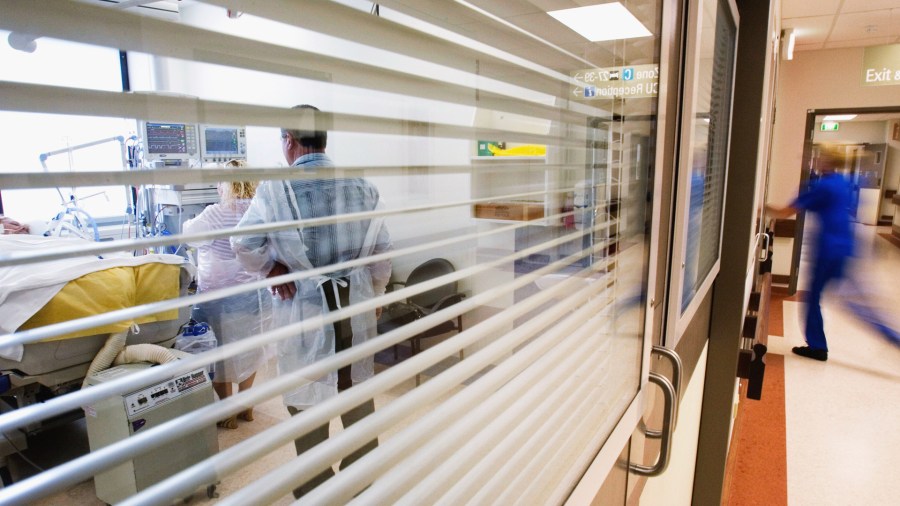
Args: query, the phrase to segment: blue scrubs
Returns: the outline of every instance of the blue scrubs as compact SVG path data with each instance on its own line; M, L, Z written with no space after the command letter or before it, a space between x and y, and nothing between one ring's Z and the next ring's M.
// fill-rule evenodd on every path
M842 277L848 256L852 256L854 238L850 223L851 187L849 183L841 174L831 173L822 176L804 192L797 197L792 205L795 209L810 211L818 217L820 228L813 244L813 276L807 301L806 316L806 339L808 347L828 351L820 303L822 293L829 282Z

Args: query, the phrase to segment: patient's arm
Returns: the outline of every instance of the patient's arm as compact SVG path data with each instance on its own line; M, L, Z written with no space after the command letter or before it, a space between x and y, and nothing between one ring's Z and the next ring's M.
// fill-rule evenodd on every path
M29 227L16 221L4 216L0 216L0 224L2 224L3 234L29 234Z

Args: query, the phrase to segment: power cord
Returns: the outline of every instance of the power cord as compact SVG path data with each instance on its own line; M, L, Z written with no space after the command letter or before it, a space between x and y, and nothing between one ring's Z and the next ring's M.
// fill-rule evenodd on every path
M16 453L20 457L27 463L40 472L44 472L46 470L35 463L26 456L24 454L13 442L6 434L7 433L2 433L4 438L13 449Z

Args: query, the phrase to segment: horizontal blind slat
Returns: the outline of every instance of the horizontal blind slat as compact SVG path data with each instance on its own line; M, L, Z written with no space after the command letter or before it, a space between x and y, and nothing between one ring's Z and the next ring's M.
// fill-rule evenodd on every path
M541 425L556 423L560 413L571 413L579 403L589 397L582 395L588 383L584 382L564 402L546 394L556 382L549 380L540 383L539 388L527 391L526 396L542 396L548 399L553 399L561 402L552 417L523 403L504 413L503 418L475 436L457 458L446 462L434 471L418 486L410 491L409 497L424 496L439 497L435 504L452 505L472 501L474 496L491 483L508 483L521 467L506 464L518 460L511 457L514 452L533 456L539 447L547 443L534 435ZM566 358L576 366L568 371L559 366L554 374L565 376L570 372L574 375L581 375L594 368L593 359L602 353L601 349L584 349L584 355L574 354ZM481 459L475 459L479 444L491 447ZM493 499L487 499L482 495L481 504L493 503ZM521 422L516 423L516 415ZM445 474L448 479L441 479ZM580 355L586 359L580 360Z
M30 343L77 331L87 330L98 326L120 322L201 303L212 301L253 290L265 289L278 284L312 278L328 273L335 269L351 268L382 260L387 260L420 251L502 233L526 226L528 222L484 232L480 232L422 244L350 261L305 271L300 271L194 295L117 310L10 334L0 335L0 346L6 346ZM424 292L436 282L432 281L413 287L407 287L376 299L381 304L396 302L399 294L406 296ZM531 247L528 252L538 252L543 248L555 246L579 238L578 232ZM493 262L489 265L499 265L506 261L512 261L526 256L521 254L516 254ZM610 227L613 222L599 222L594 227L594 231ZM455 280L464 278L458 272L438 279L451 278ZM593 252L606 248L609 244L599 243L594 246ZM336 313L339 317L345 313Z
M214 65L297 78L271 80L314 88L310 103L327 104L316 93L324 89L335 98L365 90L393 93L403 104L385 117L323 111L313 123L301 123L292 112L209 91L216 100L120 93L0 81L0 109L41 113L273 127L318 126L369 145L371 134L389 145L407 143L411 153L391 152L384 160L424 160L442 157L431 149L459 145L447 160L466 160L462 142L428 141L434 138L540 144L550 147L541 163L472 161L471 166L354 166L337 168L330 174L398 177L380 187L404 208L321 219L271 224L244 230L145 238L86 247L79 252L112 252L379 217L396 218L404 247L385 254L205 294L208 300L386 259L395 262L395 275L433 251L453 261L459 272L333 311L325 317L295 323L188 359L176 369L157 368L124 382L90 388L0 417L0 427L18 428L131 387L173 370L189 370L287 339L291 334L324 326L453 281L461 282L466 298L456 305L303 368L282 374L241 392L0 492L0 502L35 500L189 431L210 424L405 340L447 319L466 315L466 329L304 413L248 439L127 500L126 504L170 503L235 472L361 402L381 394L465 349L466 358L360 423L221 502L225 505L276 499L294 487L296 479L311 476L375 436L387 437L387 443L304 499L310 503L320 499L360 502L442 497L471 499L488 490L513 502L533 496L560 498L560 492L527 488L535 483L534 458L566 459L554 477L562 488L582 462L584 435L570 437L548 430L554 421L569 429L555 403L570 406L590 387L566 390L604 349L577 339L616 318L616 279L622 269L620 230L642 225L627 214L628 178L606 177L625 189L590 188L591 170L627 170L583 162L593 151L610 148L591 141L590 117L613 118L603 105L637 110L652 100L573 100L570 69L596 66L586 59L605 52L585 49L583 58L505 20L463 0L440 3L438 12L475 13L478 23L511 34L494 50L473 37L444 37L420 28L430 15L412 12L406 0L390 0L397 10L381 18L330 0L204 0L179 5L192 26L139 17L129 12L58 0L38 0L24 7L11 0L0 0L0 10L13 10L32 27L49 27L41 35L171 58L189 74ZM32 189L99 184L136 186L298 177L286 168L197 171L116 171L105 174L96 167L88 174L0 174L0 188ZM298 49L238 37L240 22L283 22L292 33L304 32L345 49L357 44L398 55L382 68L377 60L310 44ZM474 209L453 209L504 199L536 200L543 203L541 220L503 224L481 220ZM126 314L113 312L54 326L0 337L0 343L23 342ZM248 14L243 20L218 24L223 32L204 30L197 13L213 12L200 2ZM476 114L471 124L504 125L486 129L413 108L427 99L456 112L471 107ZM400 434L393 436L403 420L444 392L464 390ZM543 131L477 116L496 111L549 120L550 128ZM460 79L444 82L402 67L407 58L446 68ZM42 262L66 256L65 251L0 259L0 266ZM184 307L202 299L186 297L130 309L131 314L159 312L163 306ZM434 230L412 230L419 212L427 223L441 209L454 217ZM505 460L506 484L477 471ZM603 413L611 407L580 405L570 413ZM496 362L499 366L467 387L468 378ZM630 383L603 382L610 389L635 393ZM478 442L497 442L494 448L476 458ZM204 94L204 87L172 81L174 86ZM429 185L435 175L455 176L440 180L439 197ZM455 449L454 462L440 462L435 447L442 454ZM618 50L609 64L630 64ZM5 17L0 28L27 26ZM540 396L557 391L554 403L540 403ZM410 113L435 120L426 122L403 119ZM596 207L572 210L576 199ZM369 80L355 83L352 73L367 74ZM552 276L554 283L547 288L537 280ZM344 146L332 143L336 161ZM382 162L377 153L363 163ZM572 361L548 361L547 354ZM542 441L555 447L522 444ZM455 483L445 481L451 467ZM587 419L576 428L586 433ZM600 293L584 303L592 289ZM463 33L460 25L442 24Z
M314 52L277 45L167 21L144 17L119 10L75 3L69 1L37 0L10 8L14 0L0 0L0 7L10 14L0 18L0 29L33 33L79 42L191 61L221 65L343 85L480 107L563 121L584 121L587 108L560 108L492 90L490 84L481 82L476 98L474 82L470 85L458 84L424 74L417 74L393 70L382 65L351 61ZM527 88L527 77L515 84ZM361 72L366 75L365 81L358 78ZM452 46L445 42L443 49Z
M256 336L257 341L247 340L230 344L227 349L230 354L222 352L227 347L182 361L190 368L198 368L235 354L251 349L252 344L274 342L297 332L324 324L329 324L356 314L372 310L384 304L400 300L410 295L422 292L451 280L456 280L480 273L518 258L522 258L539 251L548 244L561 244L574 238L576 233L547 243L523 250L493 261L464 269L448 275L388 293L376 299L346 307L341 310L322 317L297 323ZM110 390L108 383L83 391L74 392L66 396L52 399L39 406L32 406L16 410L0 418L0 432L12 430L42 419L43 415L50 416L67 411L100 399L97 394L111 395L125 391ZM471 305L495 296L497 290L515 286L533 281L534 276L552 271L565 264L563 259L531 273L503 287L488 291L454 305L447 309L445 314L460 314ZM145 375L148 382L165 378L150 371L145 371L134 376ZM20 334L12 334L10 339L2 344L22 342ZM584 253L577 253L566 258L570 262L582 257ZM24 335L40 335L40 329L20 333ZM414 322L404 327L415 328L423 323ZM606 245L595 245L593 251L600 251ZM162 302L153 308L165 307Z
M530 408L526 400L548 393L558 381L564 381L575 369L561 367L562 364L577 365L585 355L573 352L583 345L582 337L593 330L570 320L576 316L570 315L553 324L571 330L570 334L554 331L552 338L541 347L532 342L516 352L517 360L534 360L533 364L514 377L478 406L468 410L457 410L462 415L437 436L434 427L428 427L435 437L410 450L411 455L393 467L359 496L363 502L412 504L427 497L439 497L442 487L447 487L476 463L510 431L504 420L516 419L520 421L526 419ZM595 309L607 304L596 294L588 307ZM450 467L459 473L444 474ZM455 455L452 462L445 461L451 453ZM442 477L435 480L432 476Z
M105 170L70 172L0 172L0 186L4 189L36 189L63 186L130 185L172 185L214 183L225 181L256 181L290 179L300 180L330 178L341 175L368 176L429 176L472 173L475 169L482 174L504 174L528 168L538 168L558 172L573 170L584 170L581 164L546 164L543 159L532 161L519 159L501 160L491 160L490 166L454 165L361 166L343 165L336 168L309 168L300 173L293 167L249 167L238 169L220 168L148 170L132 170L122 171L118 166L113 170Z
M281 444L291 438L299 436L303 429L309 430L320 425L324 421L397 384L408 379L414 374L448 356L456 353L459 349L487 336L504 325L504 318L493 318L485 321L476 328L469 329L453 339L439 344L381 373L374 378L342 394L341 400L326 407L318 405L297 415L274 430L279 432L266 435L264 439L247 440L212 457L208 462L224 474L228 474L251 462L273 445ZM177 490L189 490L203 484L192 480L189 475L174 477L133 498L128 504L153 504L162 499L176 498ZM564 292L568 285L562 283L531 300L526 300L508 309L510 315L525 314L548 298ZM493 292L501 292L523 286L545 272L546 268L529 275L525 276L508 287L499 287L451 307L469 304L479 304L493 296ZM371 341L363 344L361 348L370 348ZM416 401L405 401L414 408ZM297 373L306 375L308 367ZM353 352L356 347L347 350ZM253 389L247 392L252 395Z
M236 124L314 130L311 119L298 118L296 111L290 109L151 94L111 92L48 85L26 84L0 80L0 99L4 110L45 113L171 121L190 123L227 125ZM571 132L564 138L512 130L483 128L432 122L413 121L333 112L316 112L316 121L326 121L318 128L336 132L348 132L403 136L408 136L411 123L426 131L430 137L476 140L484 138L502 138L512 142L533 143L555 146L584 147L585 131Z
M199 368L223 357L219 350L151 369L51 400L42 406L33 406L15 411L0 418L0 431L5 432L28 424L54 414L63 412L173 376ZM209 413L203 420L225 413L237 412L241 408L278 394L293 387L297 378L310 378L341 367L370 354L395 334L402 336L396 342L432 325L441 315L432 315L424 319L387 334L288 375L284 375L249 391L242 392L222 402L221 407L208 407ZM21 482L0 491L0 500L5 497L32 499L61 488L73 480L83 479L90 476L94 468L85 463L107 467L114 458L122 459L132 441L138 444L160 435L155 441L165 441L177 434L169 429L184 421L174 420L163 427L159 427L115 444L108 450L102 449L60 466L53 473L59 473L59 481L50 486L39 477ZM403 381L466 345L462 337L442 344L398 365L375 378L388 379L393 375ZM552 264L525 276L508 286L499 287L452 306L447 311L461 313L495 296L497 292L507 292L530 283L539 276L558 267ZM521 303L508 310L513 314L526 312L546 298L562 292L568 286L562 283L531 300ZM222 453L210 459L220 458L227 462L247 453L236 449L236 456ZM490 324L485 324L486 329L479 334L471 333L469 339L476 339L491 332ZM263 335L291 334L294 328L283 328ZM267 436L277 444L281 442L282 433L271 432ZM227 345L221 349L246 348L245 341ZM196 480L198 476L209 476L195 473L186 476L180 476L179 480ZM267 447L253 443L254 451L265 452ZM373 380L362 385L375 388L382 384ZM163 489L173 494L178 490L168 483ZM309 428L320 425L321 421L317 419L310 423ZM493 325L503 324L502 318L497 318ZM204 484L192 481L194 487ZM441 349L450 347L445 354Z
M471 205L484 202L507 202L569 191L570 187L558 189L534 191L484 197L464 200L394 209L382 209L364 212L342 214L320 218L315 218L250 226L209 232L190 234L177 234L147 238L116 241L109 244L93 243L76 244L70 247L61 247L51 251L28 253L9 253L0 255L0 266L18 265L66 258L83 255L97 255L111 252L139 250L159 246L253 234L257 234L324 225L357 221L425 211L430 211ZM562 216L553 216L552 219L564 217L565 213L558 213Z
M327 0L296 0L297 9L282 9L274 2L260 2L240 0L200 0L206 3L221 6L360 43L367 46L376 47L422 60L436 63L472 73L481 66L493 66L497 75L524 77L533 89L556 96L561 86L573 81L568 76L542 66L521 64L514 60L503 58L459 44L453 44L432 34L417 30L379 16L373 16L351 7ZM532 42L528 37L520 35L522 42ZM514 48L498 48L510 50Z
M424 403L445 393L465 379L514 349L554 320L556 316L553 311L547 311L508 333L485 348L406 395L343 431L339 437L332 438L305 453L305 457L280 468L266 478L267 487L272 487L262 499L273 499L291 490L292 485L313 477L326 465L353 451L352 444L361 446L390 425L392 417L394 423L414 412ZM506 382L525 365L514 360L505 360L458 395L440 405L417 422L415 431L406 437L397 437L371 451L372 458L360 460L304 497L309 503L328 503L346 501L385 470L385 463L403 457L410 446L416 445L431 436L433 429L453 418L451 414L460 412ZM226 498L224 504L242 504L253 497L252 487L248 487ZM569 329L563 325L555 328L539 339L546 342L545 347L552 347L558 335ZM586 292L596 288L588 286L581 289Z

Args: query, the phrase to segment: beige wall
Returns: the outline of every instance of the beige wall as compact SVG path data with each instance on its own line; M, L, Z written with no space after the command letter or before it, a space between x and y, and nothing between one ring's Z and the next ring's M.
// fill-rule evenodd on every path
M892 139L892 136L894 123L900 120L886 121L886 129L885 136L888 147L888 151L886 157L886 163L884 180L882 186L884 190L896 190L900 189L900 140L896 141ZM884 200L882 204L881 211L881 216L893 216L895 212L895 206L888 200Z
M792 61L781 61L778 75L775 122L768 201L777 204L786 204L798 190L806 115L807 110L811 109L900 106L900 85L890 86L860 86L864 48L811 51L796 51Z

